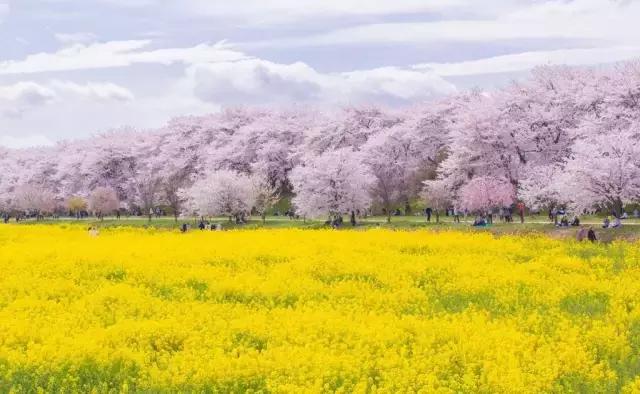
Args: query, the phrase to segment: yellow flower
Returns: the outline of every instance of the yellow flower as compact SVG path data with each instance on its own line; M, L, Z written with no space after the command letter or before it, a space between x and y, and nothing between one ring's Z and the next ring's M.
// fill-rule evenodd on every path
M0 226L0 392L137 392L141 391L286 392L430 393L477 392L636 392L640 390L640 244L618 243L609 246L560 241L538 236L508 236L497 238L485 233L372 230L368 231L270 230L177 233L128 228L104 229L98 237L90 237L82 226Z

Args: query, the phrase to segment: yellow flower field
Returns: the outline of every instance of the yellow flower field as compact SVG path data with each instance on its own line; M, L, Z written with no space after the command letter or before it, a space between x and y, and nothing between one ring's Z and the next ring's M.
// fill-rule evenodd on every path
M130 229L103 230L99 237L90 237L83 227L26 226L0 225L0 392L341 392L616 392L640 391L640 244L593 245L535 237L495 237L482 233L371 230L367 231L283 230L178 233L158 230Z

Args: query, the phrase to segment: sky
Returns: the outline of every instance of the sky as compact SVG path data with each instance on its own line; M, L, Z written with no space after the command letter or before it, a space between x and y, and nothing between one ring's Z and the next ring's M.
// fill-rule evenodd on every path
M640 57L640 0L315 0L0 0L0 145L14 148L52 144L65 139L83 138L125 125L142 129L158 127L174 116L203 114L238 105L276 106L307 105L326 107L363 104L400 106L429 100L475 87L488 90L525 77L529 69L543 64L601 65Z

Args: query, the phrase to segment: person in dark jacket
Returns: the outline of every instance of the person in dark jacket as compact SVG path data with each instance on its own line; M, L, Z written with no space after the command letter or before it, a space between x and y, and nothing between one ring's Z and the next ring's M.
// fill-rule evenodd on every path
M593 242L597 241L597 238L594 229L593 231L593 227L589 227L588 234L587 232L587 237L589 241Z

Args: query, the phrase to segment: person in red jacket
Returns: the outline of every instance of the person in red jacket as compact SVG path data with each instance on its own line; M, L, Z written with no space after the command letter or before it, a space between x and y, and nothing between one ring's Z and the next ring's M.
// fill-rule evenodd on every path
M524 220L525 206L523 202L518 202L516 206L519 214L521 223L524 223Z

